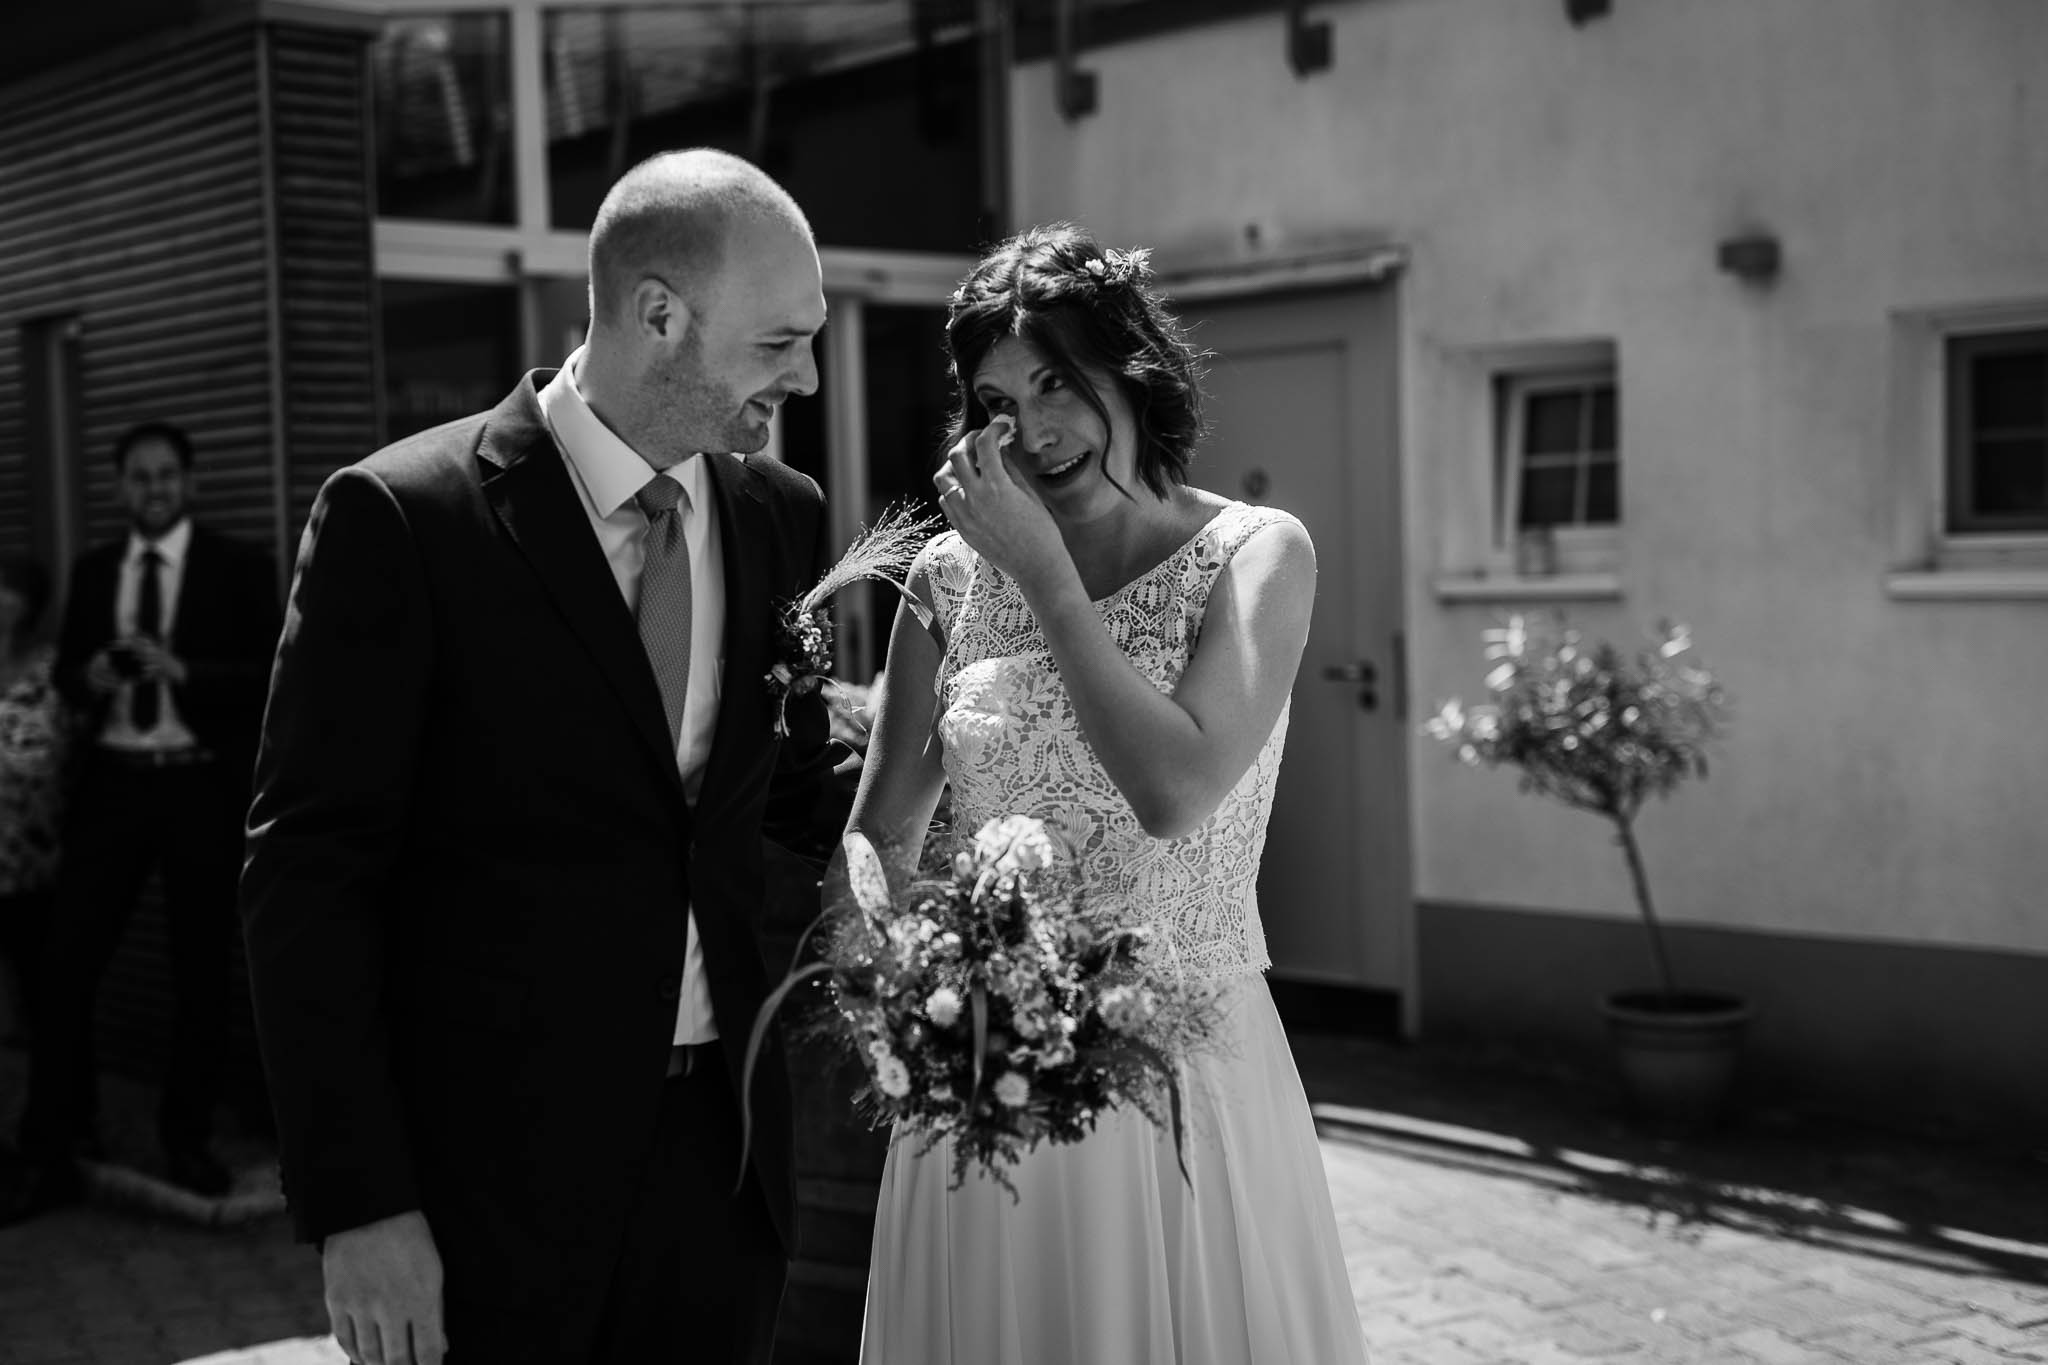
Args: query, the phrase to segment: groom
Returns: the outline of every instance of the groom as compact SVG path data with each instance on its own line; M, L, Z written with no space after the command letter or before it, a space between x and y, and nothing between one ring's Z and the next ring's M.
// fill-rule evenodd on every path
M241 896L254 996L278 1117L286 1188L302 1238L321 1243L329 1311L342 1349L368 1365L765 1360L794 1232L789 1096L781 1059L770 1048L751 1086L754 1138L742 1175L739 1070L756 1010L780 964L763 962L764 840L807 817L828 770L827 717L817 696L792 704L781 740L766 690L777 609L825 569L823 499L815 483L759 452L779 403L818 386L811 342L826 320L819 262L806 219L782 188L744 160L700 149L659 156L629 171L606 197L590 236L591 331L561 370L532 372L494 410L405 439L329 479L307 525L271 687Z

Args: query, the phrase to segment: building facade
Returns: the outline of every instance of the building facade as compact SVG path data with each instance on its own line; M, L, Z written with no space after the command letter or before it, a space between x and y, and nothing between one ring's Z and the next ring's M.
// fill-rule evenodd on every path
M1280 980L1348 988L1355 1018L1390 1014L1423 1036L1483 1036L1588 1052L1599 1045L1598 996L1653 979L1624 863L1602 822L1519 794L1510 775L1463 768L1416 729L1440 699L1483 693L1482 631L1508 614L1564 612L1585 631L1636 644L1659 617L1684 620L1735 701L1711 777L1646 810L1640 835L1683 980L1742 992L1755 1004L1749 1078L1761 1091L1912 1119L2048 1127L2047 733L2033 719L2048 648L2048 11L2029 0L1357 0L1353 4L1110 6L1066 49L1026 52L1010 96L1017 219L1079 218L1110 242L1150 244L1214 351L1217 429L1196 481L1302 514L1322 556L1317 620L1303 667L1262 898Z

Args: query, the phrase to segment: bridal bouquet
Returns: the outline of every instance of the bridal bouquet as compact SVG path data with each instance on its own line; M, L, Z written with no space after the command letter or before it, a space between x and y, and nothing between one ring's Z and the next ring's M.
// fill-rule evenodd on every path
M879 1123L903 1123L921 1134L920 1154L950 1137L955 1189L975 1163L1017 1195L1003 1168L1040 1142L1078 1142L1113 1106L1131 1105L1182 1141L1182 1113L1174 1059L1200 1045L1214 1025L1214 993L1153 968L1147 927L1090 907L1042 821L1014 815L986 823L975 836L892 892L878 851L856 831L844 841L853 902L825 910L822 959L791 974L765 1004L749 1045L748 1072L770 1017L796 986L822 976L832 1009L824 1027L857 1051L868 1075L859 1099Z

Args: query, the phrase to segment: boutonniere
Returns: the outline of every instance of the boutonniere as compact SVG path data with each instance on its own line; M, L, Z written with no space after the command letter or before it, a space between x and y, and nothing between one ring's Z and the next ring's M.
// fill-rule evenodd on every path
M774 643L774 664L764 678L774 710L774 734L787 737L786 708L790 698L809 696L828 682L835 655L829 601L842 589L858 581L882 582L895 589L922 623L929 624L930 611L910 593L904 579L915 556L944 523L938 516L917 516L908 505L889 508L871 527L861 530L840 560L812 587L787 604L779 614Z

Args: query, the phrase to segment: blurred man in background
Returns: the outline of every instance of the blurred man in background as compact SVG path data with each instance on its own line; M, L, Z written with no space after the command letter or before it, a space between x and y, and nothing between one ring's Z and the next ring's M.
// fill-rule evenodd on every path
M162 872L177 1015L157 1123L169 1180L197 1194L219 1197L232 1182L209 1148L228 1037L230 967L243 822L269 667L282 622L274 566L268 555L194 523L188 512L195 448L185 431L169 423L147 423L125 432L114 448L119 493L131 523L126 537L88 552L74 567L56 659L56 684L85 718L54 918L35 984L38 1004L18 1165L0 1184L0 1224L27 1217L75 1198L79 1188L74 1158L92 1148L96 1100L92 1010L97 991L149 875Z

